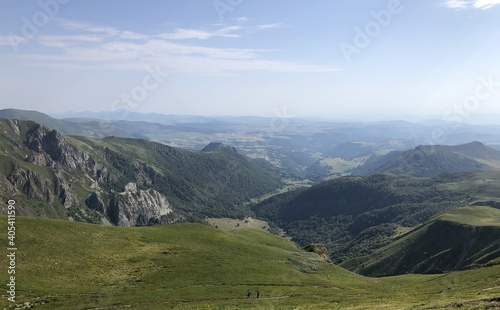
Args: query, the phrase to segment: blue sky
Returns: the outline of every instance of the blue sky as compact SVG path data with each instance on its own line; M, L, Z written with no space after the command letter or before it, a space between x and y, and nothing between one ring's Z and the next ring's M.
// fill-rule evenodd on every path
M430 116L451 120L460 117L463 121L474 115L500 113L500 0L371 0L359 1L239 0L101 1L51 0L29 1L0 0L0 108L33 109L48 113L71 111L108 111L122 108L138 112L154 112L166 114L297 116L362 119L409 119Z

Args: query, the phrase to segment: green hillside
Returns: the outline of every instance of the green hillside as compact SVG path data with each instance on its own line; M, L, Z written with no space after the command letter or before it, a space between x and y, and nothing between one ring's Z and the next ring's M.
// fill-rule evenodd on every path
M333 260L337 263L341 263L351 270L358 270L368 257L376 251L390 244L402 233L425 223L434 216L452 208L474 205L500 206L500 173L492 170L487 172L464 172L444 174L435 177L425 178L397 175L348 176L324 182L310 188L274 196L252 207L257 216L269 221L271 227L278 227L284 230L294 241L303 246L313 242L318 242L326 245ZM384 268L380 273L389 274ZM408 265L408 271L413 267Z
M354 270L363 274L374 276L382 276L386 274L400 274L408 272L417 273L441 273L445 271L476 267L495 262L500 256L500 210L488 207L475 206L455 209L449 211L418 228L402 236L389 245L378 250L369 257L360 258L354 261L346 261L343 265L348 266L353 263L357 266ZM357 264L362 260L363 264Z
M238 207L241 203L270 192L280 187L281 183L278 178L250 161L230 147L222 147L212 152L192 152L176 149L163 144L136 139L109 137L101 139L97 139L82 137L72 137L69 141L79 148L86 150L99 161L108 163L118 170L119 174L115 182L106 182L103 186L108 186L115 190L120 190L129 180L142 180L144 187L151 187L170 198L175 206L180 210L200 216L232 217L245 215L245 210Z
M435 176L442 173L479 170L500 170L500 151L491 148L479 142L475 141L470 143L453 146L431 145L421 145L412 150L404 152L398 157L388 162L384 165L371 172L379 173L389 173L410 175L424 177Z
M499 266L435 276L409 276L375 279L359 276L334 265L325 263L316 254L305 252L282 238L257 230L224 231L198 224L179 224L145 227L112 227L38 218L16 217L16 302L23 306L27 303L35 309L272 309L427 309L431 307L453 308L459 305L466 307L499 306L495 299L500 292ZM7 217L0 217L0 230L7 231ZM4 293L0 306L13 308ZM7 266L7 256L2 254L0 261L1 266ZM247 300L246 291L252 290L252 298ZM258 300L255 295L258 289L261 294Z

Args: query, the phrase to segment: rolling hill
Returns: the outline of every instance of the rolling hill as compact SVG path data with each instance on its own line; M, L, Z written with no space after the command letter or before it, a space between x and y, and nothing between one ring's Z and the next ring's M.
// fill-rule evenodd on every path
M274 196L252 207L257 216L270 222L270 225L283 229L294 241L303 246L313 242L318 242L326 245L334 262L343 264L351 270L357 270L366 258L392 243L398 235L425 223L434 216L452 208L474 205L500 206L500 173L495 171L490 172L466 172L442 174L438 176L427 178L398 175L377 174L368 176L347 176L324 182L310 188ZM413 271L412 266L407 264L405 271Z
M475 206L450 210L413 230L399 237L389 245L378 250L369 257L358 258L364 262L353 270L366 275L377 276L400 274L408 272L415 273L440 273L467 268L472 268L480 266L500 257L500 210L489 207ZM342 265L347 266L352 262L347 261Z
M384 173L403 174L417 176L434 176L440 173L479 170L500 170L500 151L491 148L479 142L475 141L470 143L453 146L429 145L421 145L412 150L404 152L398 157L389 161L379 167L375 166L371 173Z
M389 141L390 143L343 143L335 147L334 155L339 153L338 157L326 157L318 160L306 169L306 177L316 181L320 181L344 175L367 175L375 173L386 173L427 177L437 175L441 173L452 172L482 170L500 170L500 151L476 141L464 144L451 146L441 145L421 145L412 150L402 151L403 144L396 141Z
M385 309L474 308L499 306L498 295L500 265L480 269L439 275L416 276L412 275L376 279L360 276L323 261L319 255L301 250L285 239L258 230L223 231L201 224L179 224L144 227L111 227L48 219L21 217L16 218L16 298L15 304L2 297L0 304L1 308L68 309L206 309L210 308L223 309ZM7 231L7 217L0 217L0 230ZM9 257L1 255L0 264L7 266ZM252 298L247 298L246 291L251 290ZM260 299L255 298L258 289Z

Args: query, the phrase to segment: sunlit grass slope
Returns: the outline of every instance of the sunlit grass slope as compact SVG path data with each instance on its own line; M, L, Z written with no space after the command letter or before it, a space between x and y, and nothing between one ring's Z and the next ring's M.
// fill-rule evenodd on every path
M286 240L258 230L223 231L199 224L180 224L138 228L112 227L45 219L18 217L16 223L17 243L16 278L17 302L34 304L35 309L238 309L252 308L257 309L395 309L422 308L489 299L500 296L500 270L497 266L464 272L435 276L408 276L376 279L359 276L334 265L323 263L316 254L304 252ZM0 231L6 231L7 218L0 217ZM1 307L13 306L4 296L0 303ZM1 255L0 266L7 266L6 255ZM251 289L253 298L247 300L246 291ZM256 289L260 291L260 300L255 298ZM2 282L6 282L6 271L2 276Z
M365 260L358 271L367 275L384 275L384 273L401 274L408 270L414 273L435 273L441 270L453 270L471 268L487 264L494 264L496 259L500 259L500 210L483 206L467 207L452 209L408 233L389 245L380 249L373 255Z

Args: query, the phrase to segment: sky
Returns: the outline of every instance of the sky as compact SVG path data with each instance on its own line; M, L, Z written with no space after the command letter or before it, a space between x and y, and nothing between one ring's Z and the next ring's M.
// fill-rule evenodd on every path
M51 114L69 111L112 111L122 109L143 113L182 114L233 116L242 115L300 117L317 117L339 119L408 119L432 116L446 120L466 120L478 115L500 114L500 0L218 0L85 0L0 0L0 108L35 110Z

